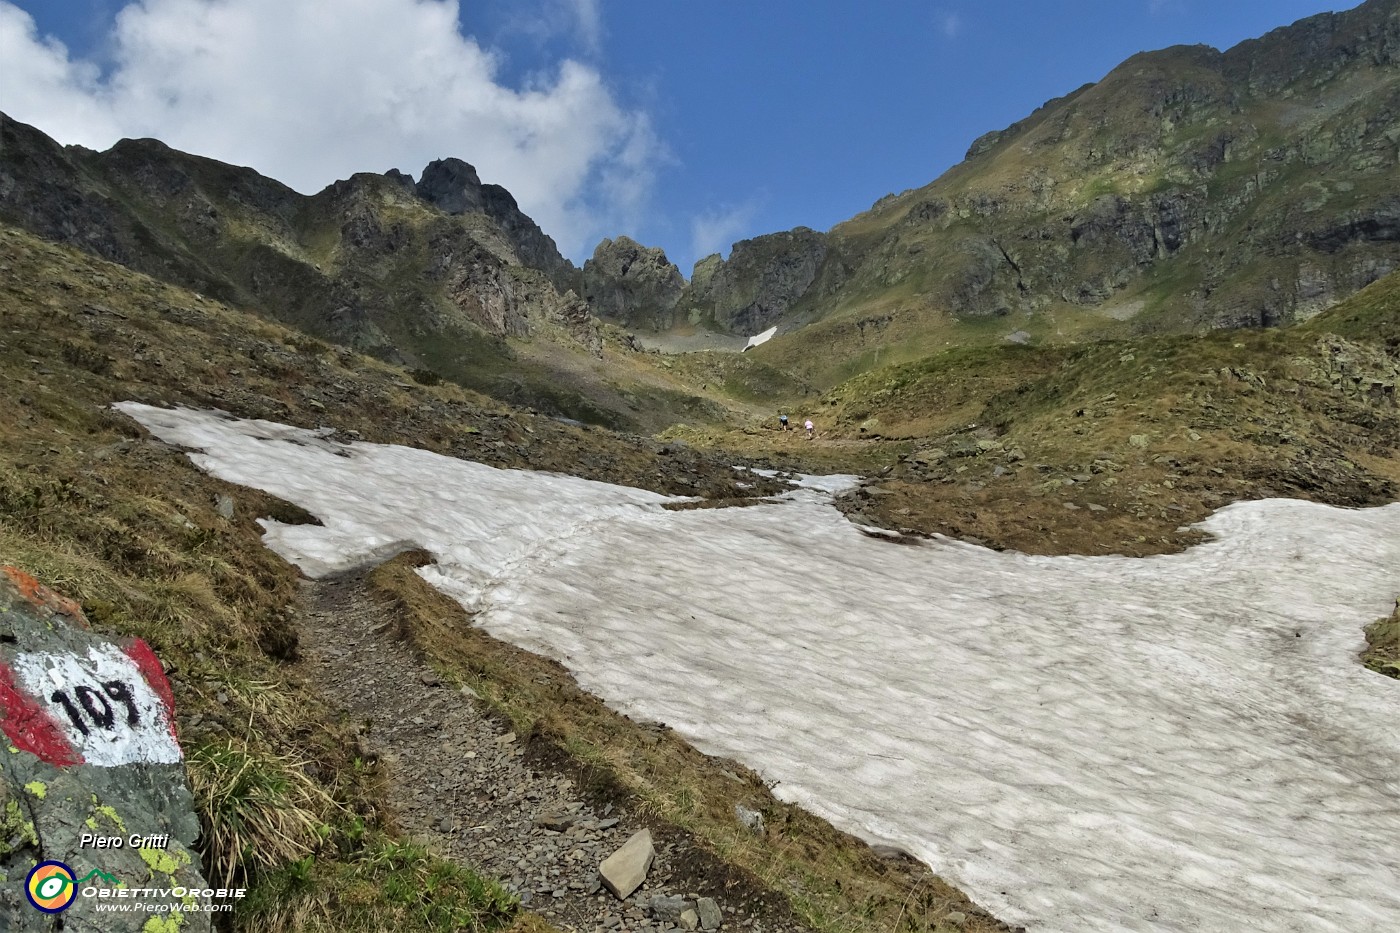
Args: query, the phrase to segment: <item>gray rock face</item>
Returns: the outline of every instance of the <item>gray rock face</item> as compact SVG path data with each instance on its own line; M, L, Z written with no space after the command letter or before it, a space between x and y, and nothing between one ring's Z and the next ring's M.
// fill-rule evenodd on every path
M419 197L450 214L484 214L496 222L511 242L521 263L544 272L560 292L579 287L578 270L560 254L552 238L545 234L533 220L521 211L512 195L503 186L481 183L474 167L460 159L450 158L432 162L424 170L415 190Z
M172 725L173 705L160 663L142 642L118 646L91 633L79 607L8 567L0 571L0 618L3 622L0 668L7 750L0 751L0 923L0 929L35 931L61 928L82 933L140 931L154 917L178 919L181 930L209 931L210 913L181 911L186 894L195 906L211 901L192 846L200 830ZM148 889L125 900L142 908L127 912L97 911L112 904L117 882L129 889ZM25 895L31 889L43 906L63 908L52 915L36 909Z
M765 831L765 823L762 813L736 802L735 807L736 816L739 822L756 835L763 835Z
M728 261L712 255L696 264L690 287L681 302L693 321L708 320L728 332L744 335L756 334L783 320L808 293L816 281L828 252L828 236L803 227L735 243Z
M693 908L695 904L689 899L679 896L658 895L651 898L648 906L652 917L656 920L671 923L677 923L682 913Z
M416 188L418 196L448 213L456 214L473 213L485 213L485 203L482 191L482 184L474 166L459 159L450 158L432 162L424 170Z
M599 870L601 882L618 900L625 900L644 882L654 860L655 852L649 830L644 829L634 835L619 849L601 863Z
M583 295L596 314L633 329L664 330L674 324L674 311L685 287L684 277L661 249L646 247L625 236L601 241L583 268Z
M696 908L701 929L709 931L719 929L722 923L722 911L714 898L702 897L698 900Z

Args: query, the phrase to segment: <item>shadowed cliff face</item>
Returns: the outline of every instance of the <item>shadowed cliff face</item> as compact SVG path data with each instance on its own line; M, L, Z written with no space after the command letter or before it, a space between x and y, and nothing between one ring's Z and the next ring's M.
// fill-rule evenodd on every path
M591 259L585 262L582 274L584 298L599 316L635 329L666 329L674 323L674 311L686 284L679 270L660 249L645 247L624 235L614 239L605 239L597 247Z
M1313 315L1400 265L1400 0L1372 0L1347 13L1318 15L1222 53L1201 45L1135 55L1100 81L1049 102L1023 121L974 141L965 161L925 187L894 195L826 234L800 229L740 242L726 261L715 255L699 262L676 313L735 334L822 321L827 327L790 337L817 342L828 356L845 358L859 352L832 335L842 327L875 321L915 342L935 318L970 321L1008 315L1007 334L1061 311L1116 333L1277 324Z
M560 292L580 289L578 269L560 254L553 239L544 233L534 221L520 210L513 196L502 186L481 183L473 166L458 159L450 158L429 163L414 190L420 198L450 214L480 213L494 221L508 240L522 264L543 271Z
M719 329L742 335L756 334L788 318L800 298L810 292L828 252L828 238L806 227L736 242L727 261L712 256L697 264L690 289L682 301L691 321L708 323Z

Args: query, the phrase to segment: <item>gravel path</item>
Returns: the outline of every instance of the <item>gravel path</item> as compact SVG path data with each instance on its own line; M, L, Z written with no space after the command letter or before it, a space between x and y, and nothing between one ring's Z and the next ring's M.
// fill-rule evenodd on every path
M364 742L388 770L390 802L404 831L434 851L502 882L530 908L564 931L662 931L676 929L675 907L652 910L653 897L715 898L723 911L723 930L750 930L756 933L807 933L774 895L730 887L703 867L715 861L684 832L647 820L612 802L596 807L582 796L571 778L528 761L523 744L482 702L441 682L429 666L396 635L394 620L369 594L362 574L351 573L332 580L304 581L298 628L305 672L349 716L370 723ZM651 828L658 855L644 885L628 901L620 901L600 886L597 865L642 828Z

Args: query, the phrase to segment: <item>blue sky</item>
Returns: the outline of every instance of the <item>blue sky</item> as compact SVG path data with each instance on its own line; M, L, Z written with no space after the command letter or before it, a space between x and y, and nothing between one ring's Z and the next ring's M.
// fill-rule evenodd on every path
M0 108L66 142L102 148L124 135L155 135L180 148L255 167L308 192L357 170L419 172L429 159L454 155L476 164L484 180L505 184L569 256L580 263L603 235L625 234L665 249L687 275L696 258L743 238L802 225L822 230L861 211L885 194L923 185L960 160L973 138L1016 121L1044 102L1100 77L1135 52L1186 42L1226 47L1306 16L1357 5L1316 0L985 0L978 2L763 0L462 0L46 0L0 0Z

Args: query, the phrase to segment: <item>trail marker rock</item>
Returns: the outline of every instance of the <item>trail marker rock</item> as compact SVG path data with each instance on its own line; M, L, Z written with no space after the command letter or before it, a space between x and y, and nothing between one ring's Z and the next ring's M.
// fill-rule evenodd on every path
M634 835L619 849L601 863L599 870L602 883L618 900L625 900L643 883L655 857L650 831L645 829Z
M0 728L6 739L0 751L0 830L8 843L0 849L0 930L140 931L154 918L176 922L182 933L210 930L210 914L199 910L210 901L192 845L200 832L175 732L173 697L159 660L140 639L116 644L91 632L79 606L11 567L0 568ZM148 888L150 893L115 895L119 885L128 892ZM140 909L111 911L116 902Z

